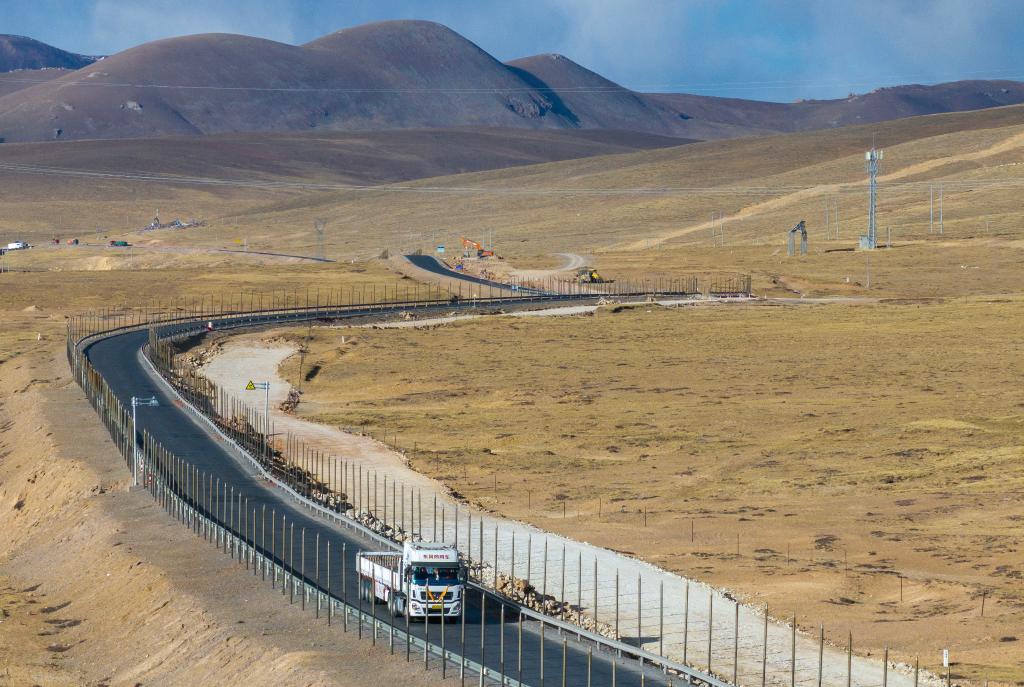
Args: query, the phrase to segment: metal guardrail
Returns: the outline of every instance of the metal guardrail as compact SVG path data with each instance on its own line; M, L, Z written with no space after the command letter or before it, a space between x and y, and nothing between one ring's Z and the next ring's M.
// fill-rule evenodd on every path
M68 360L79 383L100 415L127 462L132 461L132 448L127 427L129 414L82 352L91 342L129 331L149 328L158 342L180 339L206 332L211 320L216 329L246 328L300 321L394 314L412 309L437 310L508 306L544 302L595 300L606 294L526 294L509 297L477 298L456 301L437 299L330 306L310 306L253 311L233 310L215 312L200 310L168 317L163 313L146 313L146 317L107 314L77 316L68 323ZM527 607L479 583L469 583L474 590L518 611L522 616L571 635L600 649L636 658L641 664L648 664L677 675L692 684L704 684L714 687L732 687L727 681L619 640L611 639ZM206 415L161 374L150 355L143 354L144 362L164 385L181 400L186 409L214 430L249 464L309 511L353 530L383 546L397 549L397 542L370 529L354 519L313 502L267 471L260 460L224 433L213 418ZM247 565L272 568L273 577L289 575L289 584L295 585L295 576L255 547L244 541L244 537L208 517L174 489L175 482L166 480L152 483L162 491L158 499L172 504L179 519L186 518L197 527L213 528L218 538L246 556ZM342 610L346 622L351 613L372 624L374 634L382 621L302 578L302 594L315 596L318 604L327 603L332 610ZM483 677L494 678L494 671L413 634L403 640L445 660L461 661L462 671L468 669ZM155 461L181 461L164 448L153 446L152 440L145 434L142 448L148 476ZM618 297L647 297L648 293L629 293ZM503 684L520 685L502 674ZM662 292L654 295L689 296Z

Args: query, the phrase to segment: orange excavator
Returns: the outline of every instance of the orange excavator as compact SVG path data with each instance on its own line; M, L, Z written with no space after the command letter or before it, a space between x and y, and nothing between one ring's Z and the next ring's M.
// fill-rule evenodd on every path
M475 241L462 237L463 255L466 257L470 257L471 251L475 250L477 258L494 257L494 252L490 250L485 250L481 244Z

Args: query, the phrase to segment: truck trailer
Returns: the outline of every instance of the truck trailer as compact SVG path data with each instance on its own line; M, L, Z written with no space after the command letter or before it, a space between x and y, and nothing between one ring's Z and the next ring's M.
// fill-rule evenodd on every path
M431 616L458 617L462 615L466 575L466 569L456 548L446 544L422 542L405 542L402 552L360 552L357 557L359 578L358 591L363 601L369 603L386 603L391 612L397 616L408 614L412 618L424 618Z

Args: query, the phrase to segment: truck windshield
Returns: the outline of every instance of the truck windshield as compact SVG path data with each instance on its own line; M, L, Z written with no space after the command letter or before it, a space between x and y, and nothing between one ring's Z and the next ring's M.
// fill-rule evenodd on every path
M457 584L459 581L458 574L459 570L457 566L415 566L413 569L413 581L417 584Z

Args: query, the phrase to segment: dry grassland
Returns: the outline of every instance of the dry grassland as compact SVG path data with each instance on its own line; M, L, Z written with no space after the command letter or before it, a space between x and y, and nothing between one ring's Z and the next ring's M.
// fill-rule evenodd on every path
M953 648L956 674L1024 681L1022 595L1021 350L1024 237L1024 108L1013 107L795 135L722 142L414 181L374 191L310 192L0 174L0 234L44 244L53 233L105 243L104 237L128 238L138 249L44 247L5 256L4 265L29 272L0 275L0 381L10 385L12 365L30 371L24 389L62 384L63 315L90 309L259 290L331 290L366 283L408 283L379 263L357 262L388 248L426 248L495 230L498 250L518 267L549 267L553 251L584 253L601 272L618 279L725 270L752 273L758 294L903 298L903 303L632 310L580 319L467 323L430 332L317 330L306 364L320 366L299 409L314 420L393 434L414 452L414 466L489 508L737 590L746 600L771 603L773 613L823 621L838 642L851 629L859 645L879 649L887 642L934 670L942 646ZM37 491L61 476L32 470L47 461L22 445L17 463L1 459L0 518L6 533L15 491L33 489L41 523L51 503L68 498L74 507L33 537L37 544L67 539L91 516L61 490ZM850 251L866 221L863 155L874 134L886 153L881 179L880 227L892 227L896 247L867 254ZM18 636L28 643L39 625L17 563L39 553L23 540L0 540L0 596L31 628ZM313 222L327 220L327 255L344 261L333 265L293 264L287 259L161 252L165 249L239 247L304 255L316 252ZM162 217L205 217L202 229L134 234L127 229L146 224L158 207ZM811 255L787 259L784 234L799 218L809 220ZM929 186L944 183L944 236L929 236ZM336 169L264 169L261 180L334 179ZM840 202L841 238L826 241L822 213L829 197ZM87 643L121 629L87 619L70 631ZM99 427L86 403L60 406L79 428ZM725 246L711 245L711 212L725 212ZM187 158L170 170L153 154L142 158L155 172L192 173ZM75 601L89 591L44 580L37 581ZM192 679L156 666L145 677ZM227 164L204 173L228 176L247 173ZM75 550L50 567L82 565ZM117 598L97 596L93 619ZM259 655L261 643L224 659ZM197 622L190 611L167 627ZM177 596L180 580L162 588Z
M839 199L841 240L828 243L829 248L851 248L866 225L867 190L863 156L874 136L886 154L880 179L879 227L892 227L897 242L928 236L929 184L947 183L943 201L945 239L984 235L1019 242L1022 218L1017 200L1024 171L1024 107L929 117L812 133L717 142L408 182L401 191L386 187L370 192L326 193L297 202L273 203L232 218L259 226L306 227L317 217L327 218L332 252L339 255L370 254L382 248L428 248L433 240L454 247L462 234L479 239L494 229L499 252L519 262L561 250L595 255L600 268L608 250L649 248L647 267L659 266L658 245L693 244L711 247L711 212L726 213L726 245L766 245L785 252L785 234L800 218L808 221L813 250L825 249L824 211L826 198ZM311 238L294 235L295 241L311 246Z
M859 646L880 649L886 643L934 668L942 647L952 648L958 675L1020 681L1024 654L1021 546L1024 535L1024 396L1019 383L1024 367L1024 300L1009 298L906 304L702 307L669 310L646 306L582 318L472 321L431 330L312 330L299 415L325 424L357 427L412 450L412 467L440 479L475 503L541 527L638 556L674 571L735 589L751 603L768 603L776 614L823 622L838 642L851 630ZM282 370L298 385L297 356Z
M253 291L265 293L264 304L269 305L272 293L280 301L286 292L289 304L297 299L304 304L307 290L311 301L315 300L318 288L325 296L329 291L337 295L342 288L347 299L354 289L370 289L375 284L393 286L404 278L376 264L239 265L235 264L206 266L190 264L191 259L181 259L188 266L162 269L33 272L0 274L0 302L4 310L15 311L31 307L66 315L96 308L120 308L152 304L185 303L204 298L208 308L212 297L218 305L221 301L237 303L242 291L246 307L253 302L249 296Z

